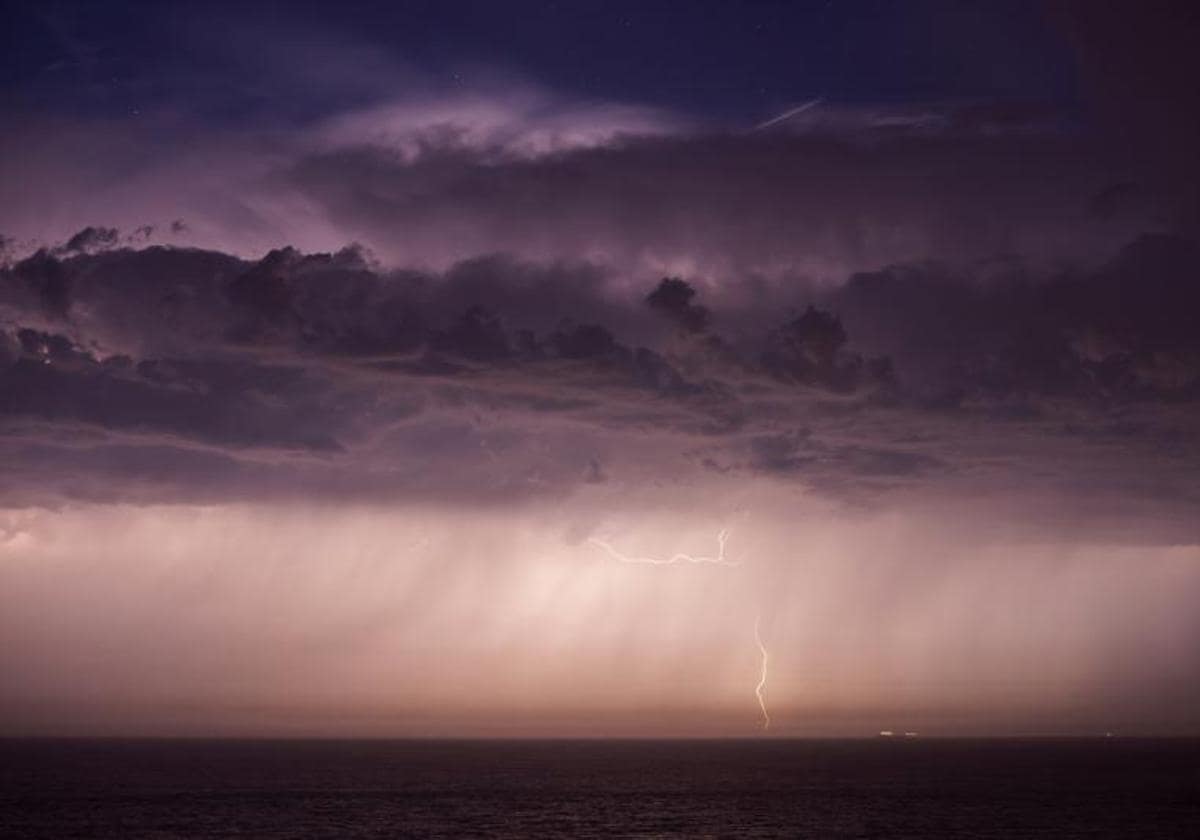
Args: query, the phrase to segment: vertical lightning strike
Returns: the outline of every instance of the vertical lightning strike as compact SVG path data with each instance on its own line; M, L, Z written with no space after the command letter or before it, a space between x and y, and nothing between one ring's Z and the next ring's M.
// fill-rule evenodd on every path
M685 553L677 553L668 558L640 557L632 557L624 554L609 543L594 537L587 540L589 544L603 551L612 559L620 563L656 565L669 565L681 563L700 564L712 564L728 566L741 566L741 559L731 560L726 557L726 547L730 530L723 528L717 534L718 551L715 557L690 555ZM761 727L765 731L769 729L771 721L766 705L764 692L767 679L769 655L760 635L760 619L756 616L754 626L754 637L761 655L761 672L755 691L762 717Z
M668 558L636 557L627 556L608 543L596 538L589 538L588 543L600 549L618 562L632 564L669 565L680 563L705 564L712 564L730 566L741 566L741 560L730 560L726 558L726 546L729 536L729 529L723 529L717 533L718 551L717 556L713 557L705 556L695 556L684 553L677 553Z
M756 617L754 625L754 636L761 655L761 668L759 681L755 688L755 692L760 708L763 720L762 728L765 732L770 726L770 717L765 703L764 690L766 684L768 671L768 653L762 640L759 628L759 618Z

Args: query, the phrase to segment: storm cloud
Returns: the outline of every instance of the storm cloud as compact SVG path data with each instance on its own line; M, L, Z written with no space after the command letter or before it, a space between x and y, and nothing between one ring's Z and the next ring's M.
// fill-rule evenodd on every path
M57 449L37 493L73 492L120 501L124 466L143 445L179 461L164 492L186 498L213 493L210 459L229 463L229 492L396 495L429 491L429 475L415 466L441 445L440 492L472 498L494 494L563 492L585 483L596 462L619 483L627 440L656 438L656 469L682 483L698 469L758 474L862 502L902 486L944 492L966 476L988 475L978 487L1094 480L1093 492L1122 495L1150 461L1160 462L1181 499L1193 499L1200 356L1189 313L1195 310L1197 247L1188 239L1160 234L1140 236L1093 270L967 274L931 261L852 274L837 286L764 291L750 280L714 295L728 307L706 306L700 284L670 276L636 291L615 268L583 261L540 263L509 256L474 258L440 272L385 267L359 249L308 255L288 247L253 262L221 253L168 247L34 254L4 268L4 416L15 464L32 443ZM111 450L111 477L81 492L72 463ZM9 481L3 491L12 499L30 498L25 481ZM537 465L546 446L557 446L551 471ZM209 476L193 488L190 469Z
M289 15L241 20L236 35L191 18L160 66L129 82L103 81L86 52L43 70L0 110L0 306L0 708L13 731L162 734L741 734L756 722L757 628L772 651L771 714L783 734L861 734L888 727L967 733L1196 732L1200 516L1200 243L1197 239L1194 88L1120 38L1121 22L1062 3L1052 13L1074 48L1070 97L912 95L881 87L877 98L789 90L762 113L545 84L514 68L450 60L434 70L360 36L309 33ZM711 557L719 546L736 564L615 563L614 558ZM1168 28L1176 18L1149 10L1139 25ZM1176 35L1162 42L1178 57L1190 42ZM162 47L153 12L145 36Z

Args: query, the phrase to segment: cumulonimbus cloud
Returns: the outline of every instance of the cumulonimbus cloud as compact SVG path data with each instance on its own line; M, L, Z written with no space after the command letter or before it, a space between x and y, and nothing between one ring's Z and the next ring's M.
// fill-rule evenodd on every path
M1039 471L1047 488L1093 474L1095 493L1123 495L1148 458L1179 499L1193 498L1194 412L1200 389L1200 353L1185 316L1195 305L1185 278L1197 263L1197 248L1187 239L1159 236L1136 239L1111 262L1088 274L965 277L928 263L857 275L836 288L800 287L787 297L725 294L731 309L709 308L692 283L667 277L631 296L621 273L586 262L541 264L502 256L465 261L443 272L385 269L358 250L313 255L286 248L255 262L215 252L162 247L40 253L3 268L3 400L10 498L50 499L70 488L88 498L143 498L142 455L174 465L165 491L182 498L331 492L365 498L432 492L474 500L493 494L568 492L601 471L618 485L631 459L645 458L640 441L654 439L656 469L663 475L736 474L792 483L838 498L865 498L894 491L944 493L966 479L997 490ZM30 487L28 476L41 464L42 487ZM82 473L100 476L94 483L67 480Z

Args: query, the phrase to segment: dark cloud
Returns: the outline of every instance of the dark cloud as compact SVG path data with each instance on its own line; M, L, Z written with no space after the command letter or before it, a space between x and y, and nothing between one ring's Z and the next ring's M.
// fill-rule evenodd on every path
M807 473L815 477L841 476L848 474L870 477L905 478L944 466L943 462L936 457L910 449L900 449L858 445L835 445L815 438L810 428L784 434L766 435L752 439L749 444L750 460L749 465L752 469L777 474Z
M818 386L834 391L851 392L866 380L884 384L892 378L891 363L885 358L874 359L865 363L859 355L846 353L847 334L836 315L809 306L802 315L768 334L761 364L773 375L783 380L803 385Z
M500 320L479 305L470 308L451 326L433 336L432 349L474 361L485 362L503 362L513 355L514 349Z
M1195 279L1200 268L1200 249L1191 238L1146 234L1129 243L1110 261L1091 273L1065 272L1043 278L1019 270L989 278L957 275L937 266L901 266L855 276L825 302L843 313L860 341L883 349L896 358L903 376L933 403L956 404L972 398L1012 399L1027 395L1055 395L1097 399L1193 400L1200 374L1200 344L1189 319L1200 303L1200 288Z
M558 355L564 358L577 360L611 358L618 353L619 347L612 334L602 326L595 324L584 324L571 327L555 332L551 338L551 342Z
M593 264L533 263L509 257L478 258L440 272L385 269L359 248L317 255L283 248L252 262L213 252L159 247L107 250L64 258L43 252L2 270L1 416L9 437L49 447L59 434L93 434L90 459L109 446L212 454L181 457L175 492L188 498L189 465L203 466L207 493L226 475L234 493L333 492L368 495L415 492L432 478L412 465L436 457L439 492L469 496L555 492L620 474L639 436L653 435L664 475L700 468L757 473L845 497L983 472L999 483L996 452L1010 451L1008 471L1038 467L1049 477L1067 473L1075 456L1062 441L1106 448L1108 483L1139 458L1196 460L1196 436L1182 432L1195 414L1199 345L1189 319L1196 306L1197 245L1184 237L1138 237L1096 270L1035 273L1024 267L983 265L970 274L935 263L899 265L853 276L839 287L809 290L802 309L785 315L796 289L741 294L727 285L718 297L731 307L710 309L694 284L674 277L629 295L621 278ZM123 478L116 471L97 486L121 499ZM552 457L533 444L558 435L564 442ZM498 450L495 431L502 427L516 444ZM75 449L67 448L46 463L66 463Z
M805 452L812 430L805 430L784 434L765 435L752 439L749 446L752 457L752 466L757 469L773 472L789 472L799 470L814 462L815 456Z
M1091 118L1101 129L1112 156L1133 162L1137 182L1162 197L1162 208L1175 225L1194 236L1200 224L1200 168L1194 150L1200 139L1200 94L1192 81L1200 72L1200 61L1193 46L1200 35L1200 15L1195 4L1180 0L1150 0L1146 2L1094 4L1080 0L1056 0L1050 8L1073 44Z
M585 482L596 484L602 483L608 480L600 462L594 458L589 460L587 466L584 478Z
M313 388L300 368L258 365L246 361L194 360L146 360L136 363L120 355L98 360L63 336L22 329L18 333L21 352L0 375L0 416L35 419L54 423L90 425L111 431L152 435L161 434L224 446L273 446L335 452L341 447L326 431L333 417L319 405Z
M71 278L58 259L44 251L39 251L35 254L17 263L12 270L13 276L22 282L26 288L32 292L47 315L57 318L65 317L70 306Z
M707 308L691 302L696 295L696 290L685 281L679 278L669 277L663 279L655 290L645 297L649 306L674 321L683 329L690 332L701 332L708 326L709 314Z
M87 253L112 247L117 244L120 236L119 231L115 228L90 226L81 230L69 239L61 249L62 253L69 254Z

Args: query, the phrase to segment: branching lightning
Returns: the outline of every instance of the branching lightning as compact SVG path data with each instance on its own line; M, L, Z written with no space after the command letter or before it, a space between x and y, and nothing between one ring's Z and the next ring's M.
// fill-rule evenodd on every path
M761 668L759 681L755 688L755 692L760 708L762 716L762 728L765 732L770 726L770 716L766 707L764 691L768 673L768 653L760 635L759 624L759 618L756 617L754 625L754 636L761 655Z
M669 565L682 563L701 564L712 564L728 566L741 566L741 560L731 560L726 558L726 546L729 536L729 529L723 529L717 533L718 551L716 557L704 556L696 556L684 553L677 553L668 558L638 557L632 557L622 553L609 543L596 538L589 538L588 543L604 551L609 557L618 562L632 564Z
M718 553L714 556L692 555L684 553L677 553L668 558L662 558L626 555L609 543L597 538L589 538L587 543L601 550L613 560L628 564L642 564L659 566L678 564L711 564L727 566L741 566L742 559L730 560L726 555L726 548L729 537L729 529L721 529L717 535ZM759 680L754 690L762 716L761 728L765 731L769 729L771 721L765 698L765 688L768 676L768 666L769 656L760 633L760 619L756 616L754 624L754 637L761 656L761 667Z

